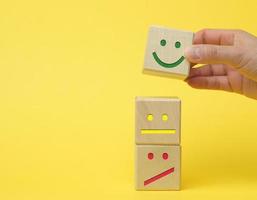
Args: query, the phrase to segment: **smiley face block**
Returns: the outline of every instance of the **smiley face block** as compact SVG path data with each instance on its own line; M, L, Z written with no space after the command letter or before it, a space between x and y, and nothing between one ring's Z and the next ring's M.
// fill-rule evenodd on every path
M135 168L136 172L136 189L139 190L180 190L180 158L181 148L180 146L158 145L136 145L136 164Z
M176 98L166 97L136 97L135 114L135 136L136 144L180 144L180 117L181 109L180 107L181 103L180 99Z
M184 55L184 49L192 45L193 33L191 32L180 31L176 30L159 27L150 27L148 35L148 40L145 54L144 65L144 72L147 73L160 75L171 76L177 78L185 79L189 74L190 67L190 63L186 59Z

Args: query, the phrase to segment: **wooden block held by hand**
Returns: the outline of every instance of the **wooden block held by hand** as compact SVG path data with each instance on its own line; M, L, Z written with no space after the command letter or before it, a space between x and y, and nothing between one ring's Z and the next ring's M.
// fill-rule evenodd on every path
M160 27L155 27L153 26L149 28L147 46L145 51L144 68L144 73L148 73L157 75L172 76L170 77L185 79L189 74L190 67L190 63L185 59L184 52L185 48L191 46L193 38L194 33L190 32L182 31Z
M136 144L180 144L180 139L181 103L180 99L176 98L168 97L136 97L135 114L135 140Z
M136 145L136 164L135 168L136 174L135 172L136 178L136 190L180 190L180 167L181 147L174 145L175 146L169 145Z

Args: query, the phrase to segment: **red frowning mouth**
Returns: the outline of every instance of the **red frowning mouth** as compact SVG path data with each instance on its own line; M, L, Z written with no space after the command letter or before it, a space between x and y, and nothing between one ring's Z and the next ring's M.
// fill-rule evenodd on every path
M174 173L174 167L171 168L159 174L148 179L144 181L144 186L145 186L154 182L161 178L166 176L172 173L173 171Z

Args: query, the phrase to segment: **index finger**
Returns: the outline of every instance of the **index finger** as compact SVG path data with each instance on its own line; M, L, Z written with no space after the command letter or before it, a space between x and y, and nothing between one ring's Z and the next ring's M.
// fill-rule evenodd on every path
M234 30L216 29L204 29L195 33L193 41L193 44L205 44L224 45L233 45L234 41L234 36L236 31Z

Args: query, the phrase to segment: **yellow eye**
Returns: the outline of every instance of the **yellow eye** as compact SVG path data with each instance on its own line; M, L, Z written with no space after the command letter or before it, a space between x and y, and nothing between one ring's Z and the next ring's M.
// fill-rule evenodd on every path
M169 120L168 119L168 115L167 114L163 114L162 116L162 120L165 121Z
M148 114L147 117L148 122L149 121L153 121L153 115L152 114Z

